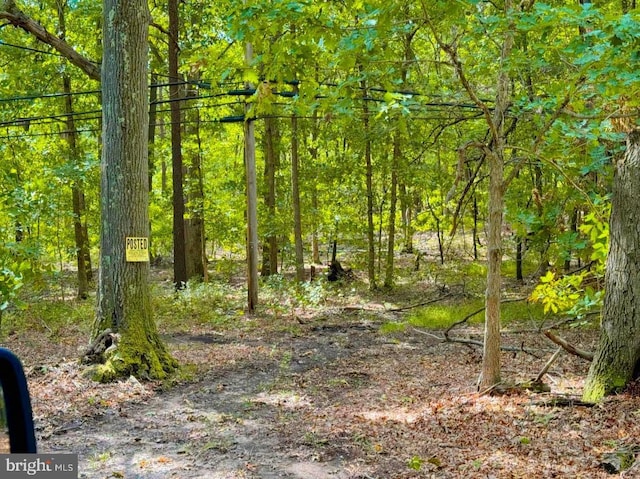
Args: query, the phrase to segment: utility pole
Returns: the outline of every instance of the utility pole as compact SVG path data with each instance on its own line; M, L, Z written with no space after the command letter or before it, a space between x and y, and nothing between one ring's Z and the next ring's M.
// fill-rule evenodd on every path
M257 204L257 186L254 121L251 117L250 105L246 103L245 108L244 135L245 149L244 153L247 205L247 269L248 303L247 309L249 313L253 313L258 302L258 249ZM249 68L253 55L252 44L248 41L245 46L245 63ZM248 82L245 86L247 90L253 89L253 85Z

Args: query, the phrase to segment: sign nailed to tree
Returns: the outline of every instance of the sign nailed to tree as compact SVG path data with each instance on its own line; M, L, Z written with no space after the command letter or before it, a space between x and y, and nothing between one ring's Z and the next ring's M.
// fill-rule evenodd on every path
M126 237L125 245L126 257L126 262L149 262L149 242L147 237Z

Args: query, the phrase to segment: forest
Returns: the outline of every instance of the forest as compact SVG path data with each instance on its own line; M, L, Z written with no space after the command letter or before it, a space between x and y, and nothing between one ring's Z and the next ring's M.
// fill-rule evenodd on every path
M80 478L220 478L635 477L639 475L640 347L640 13L634 0L422 0L413 2L256 0L207 2L200 0L0 0L0 337L0 344L21 356L30 389L39 451L79 454Z

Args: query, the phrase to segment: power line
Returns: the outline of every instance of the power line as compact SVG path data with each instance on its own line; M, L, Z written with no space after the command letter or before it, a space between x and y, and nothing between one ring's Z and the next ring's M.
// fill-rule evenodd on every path
M253 116L248 118L243 114L231 115L208 120L185 120L178 122L182 125L189 124L242 123L247 120L254 121L271 118L276 119L290 119L292 115L267 115ZM57 132L28 133L0 136L0 140L6 140L30 138L41 137L49 137L83 133L100 132L101 128L81 128L83 129L69 130L65 130ZM412 116L411 119L421 121L440 121L451 120L451 117L437 116ZM462 121L475 120L483 118L483 114L479 114L459 119ZM317 120L317 117L307 115L302 116L296 116L296 118L301 119ZM174 123L170 122L155 123L153 126L169 126ZM99 119L100 117L94 118Z
M46 54L54 56L63 57L61 54L53 52L35 49L33 48L20 45L11 44L4 41L0 40L0 45L7 46L9 47L27 51L38 53Z
M53 115L41 116L23 117L5 121L0 121L0 127L18 127L22 128L37 125L57 124L57 121L45 121L48 120L57 120L62 121L70 117L77 121L86 121L97 120L101 118L101 110L90 110L80 112L64 113ZM215 108L219 108L245 104L241 101L232 101L206 105L208 104L181 107L181 111L200 110ZM155 113L169 113L170 109L158 109ZM195 99L204 97L188 97ZM95 115L93 116L85 117L85 115Z
M101 93L101 90L90 90L88 91L82 91L66 93L64 92L54 93L38 94L21 96L13 97L0 97L0 103L4 103L24 101L31 101L39 99L57 98L80 95L98 94Z
M102 110L93 110L86 112L76 112L54 115L27 117L22 117L0 122L0 126L9 127L28 127L32 125L45 125L52 122L45 121L72 117L80 121L90 121L101 118L98 116L82 118L86 115L94 115ZM157 105L175 102L187 102L225 97L229 96L244 97L255 95L258 89L242 87L235 89L225 89L219 92L206 95L190 95L177 98L160 99L153 101L150 105ZM447 101L420 101L413 105L405 105L408 109L414 112L422 112L426 108L432 111L445 111L453 109L479 110L478 106L472 103L467 103ZM31 101L38 99L60 98L75 95L86 95L101 94L101 89L85 91L37 94L4 98L0 98L0 103ZM211 82L193 81L181 81L176 82L154 83L149 85L149 88L159 88L174 85L192 85L211 89ZM204 104L188 107L182 106L180 110L216 108L243 103L243 101L237 101L208 105ZM408 97L418 97L445 98L441 95L434 94L430 95L408 90L398 90L391 93ZM282 91L274 90L271 94L285 98L294 98L298 96L296 91ZM372 87L366 88L358 86L353 87L364 92L390 93L387 89ZM367 102L386 103L385 99L363 94L361 100ZM335 88L339 88L340 84L325 82L319 82L319 86ZM317 93L314 97L319 100L330 99L330 95ZM288 85L299 86L300 80L280 82ZM240 83L228 82L227 86L236 86ZM282 103L274 103L278 106L287 105ZM159 113L168 111L159 109Z

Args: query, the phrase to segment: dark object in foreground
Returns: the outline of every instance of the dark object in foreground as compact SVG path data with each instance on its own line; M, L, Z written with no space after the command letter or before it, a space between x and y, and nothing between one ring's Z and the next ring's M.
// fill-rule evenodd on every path
M37 452L31 404L25 376L21 363L13 353L4 348L0 348L0 383L2 387L2 394L3 402L1 407L5 409L9 436L10 452L28 454Z

